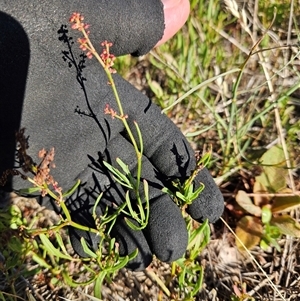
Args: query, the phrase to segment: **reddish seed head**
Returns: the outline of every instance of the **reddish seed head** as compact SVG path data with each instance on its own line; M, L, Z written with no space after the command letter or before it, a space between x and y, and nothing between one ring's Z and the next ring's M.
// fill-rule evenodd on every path
M82 20L85 18L79 13L73 12L69 20L70 23L77 22L79 20L83 21Z
M80 13L76 13L74 12L69 19L70 24L71 23L75 23L70 27L73 29L81 31L89 28L89 24L87 24L83 23L84 18Z
M117 114L115 110L112 109L109 105L110 104L106 104L104 111L105 114L110 115L111 115L113 119L114 119Z
M90 60L93 56L93 48L91 45L91 43L87 37L88 36L90 32L88 29L91 25L83 23L84 18L80 13L74 12L69 19L70 23L74 23L71 26L72 29L80 31L85 35L85 38L79 38L78 41L80 49L87 52L86 55ZM109 53L109 48L112 47L113 43L109 42L106 40L101 43L103 50L100 56L103 63L110 73L116 73L116 71L112 68L110 68L114 65L113 61L115 60L115 56Z
M92 52L88 51L87 54L86 54L88 59L92 59L93 55Z

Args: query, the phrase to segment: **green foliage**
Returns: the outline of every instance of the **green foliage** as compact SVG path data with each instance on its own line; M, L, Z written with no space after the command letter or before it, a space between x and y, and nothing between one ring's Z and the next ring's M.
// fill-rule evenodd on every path
M188 138L193 138L193 142L200 146L204 143L211 145L218 158L212 158L210 168L214 168L219 177L219 181L224 181L235 172L243 168L249 168L254 164L258 164L258 150L274 140L277 134L274 125L276 123L288 130L288 143L293 141L293 147L297 149L300 127L295 115L295 106L290 106L291 96L299 88L299 81L296 75L292 85L284 87L275 83L281 81L280 72L285 69L290 69L298 54L293 55L288 63L279 61L277 57L285 56L284 48L278 48L273 63L264 59L269 56L271 39L266 42L268 36L264 30L261 36L254 41L251 32L250 21L242 23L242 19L230 18L230 14L221 8L219 1L212 0L208 1L191 1L192 12L189 20L181 33L177 35L168 43L151 52L150 61L154 67L148 66L147 76L149 87L155 96L154 100L163 108L163 112L167 113L180 123ZM268 5L264 2L260 2L261 8L260 14L265 16ZM250 90L246 86L255 78L260 80L256 84L252 84ZM275 15L273 10L271 20L264 24L267 27L271 26ZM275 109L279 111L281 120L274 120ZM289 1L276 1L274 5L287 5ZM265 94L260 91L270 91ZM267 136L268 131L273 134ZM277 14L274 19L277 23ZM265 67L271 64L270 69ZM273 98L267 97L270 93Z
M200 252L206 247L210 240L210 230L209 225L207 219L201 226L197 225L195 228L195 223L190 219L187 227L190 234L189 241L187 249L187 257L180 259L173 263L172 271L177 271L178 285L179 290L178 295L180 300L192 300L202 288L203 283L204 269L198 259Z
M126 193L125 196L126 203L122 206L121 205L119 211L134 219L139 225L138 227L128 219L125 219L126 223L134 230L142 230L147 226L149 217L149 192L147 180L143 180L143 187L144 197L140 196L137 200L137 207L139 211L138 213L134 211L133 206L132 208L131 201L129 195L129 190L132 190L136 191L137 180L131 173L127 165L119 158L117 158L117 164L121 167L121 171L114 167L110 164L108 162L104 162L104 164L107 168L113 175L114 179L120 184L126 188L129 189ZM128 207L128 211L125 210L125 205Z

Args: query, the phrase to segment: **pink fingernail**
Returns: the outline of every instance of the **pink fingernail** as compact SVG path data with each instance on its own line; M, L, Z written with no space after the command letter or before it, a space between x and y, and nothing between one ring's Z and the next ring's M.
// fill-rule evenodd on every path
M181 0L161 0L164 6L164 9L167 9L177 6Z

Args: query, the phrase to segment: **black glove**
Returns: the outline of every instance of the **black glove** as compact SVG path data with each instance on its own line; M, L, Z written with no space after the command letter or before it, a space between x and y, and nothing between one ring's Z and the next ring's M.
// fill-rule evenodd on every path
M76 41L78 35L69 29L68 22L70 15L74 12L81 12L91 26L90 38L101 53L101 41L108 40L114 44L110 52L116 55L129 54L140 55L149 51L162 37L164 29L163 4L158 0L129 0L125 2L120 0L54 1L8 1L0 0L0 98L0 176L5 170L20 167L15 159L15 133L20 128L25 128L29 143L28 153L34 158L41 148L49 149L54 146L56 167L51 173L62 188L67 189L73 185L76 179L80 179L82 184L73 196L66 201L74 221L95 228L94 220L91 215L94 203L100 192L104 192L102 202L106 204L116 203L121 204L124 200L124 189L113 182L110 175L103 169L103 159L116 166L116 157L121 158L135 174L136 158L121 121L104 114L104 110L107 104L117 110L116 102L104 71L96 60L87 60L82 55ZM151 101L122 78L115 73L114 80L130 125L134 132L133 120L137 122L142 132L144 144L142 177L149 182L150 208L149 224L144 231L134 231L126 225L123 216L120 216L112 232L120 246L120 254L125 255L139 248L139 254L127 267L134 269L143 269L151 263L153 253L162 261L173 261L182 256L186 249L188 238L186 226L179 209L169 196L161 191L162 187L177 178L182 181L187 178L195 167L194 154L186 139L179 130ZM200 222L207 218L211 222L215 222L223 212L223 197L206 168L197 175L196 182L203 182L206 188L188 209L189 214ZM96 249L99 239L96 235L71 228L69 233L72 244L76 252L82 256L86 255L81 247L80 236L85 237L89 246ZM9 177L3 189L16 191L31 185L19 177ZM100 205L97 213L101 214Z

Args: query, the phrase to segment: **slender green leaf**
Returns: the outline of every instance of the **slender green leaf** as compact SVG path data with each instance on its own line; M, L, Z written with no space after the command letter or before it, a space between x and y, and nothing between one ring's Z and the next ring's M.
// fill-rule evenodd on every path
M52 243L45 234L39 234L40 240L41 238L42 243L47 251L52 255L57 257L60 258L71 260L73 259L70 255L66 255L61 252L56 248L54 246Z
M214 81L220 77L223 76L225 76L232 73L238 72L241 70L236 68L214 77L210 78L207 80L199 84L191 89L179 98L171 105L162 110L162 113L164 113L179 103L184 99L186 98L191 94L203 87Z
M74 288L81 286L85 287L86 286L94 282L95 280L95 276L94 276L88 280L83 282L78 282L74 281L68 271L64 270L62 272L63 278L67 285Z
M190 198L189 196L190 203L199 197L200 193L205 189L205 185L201 183L201 184L195 191L191 193ZM192 188L193 190L193 187Z
M148 183L144 178L143 182L144 186L144 191L146 203L149 203L150 198L149 197L149 187Z
M162 192L169 194L171 196L173 196L174 195L172 191L168 188L167 187L163 187L162 190Z
M119 165L122 169L125 174L124 176L123 174L124 180L123 178L124 183L128 183L127 182L130 184L125 184L129 186L128 188L133 189L135 189L136 183L136 181L133 176L132 176L130 171L128 165L123 162L120 158L117 158L116 160Z
M126 191L125 197L127 206L130 213L131 217L138 221L138 218L136 213L133 209L131 203L130 197L129 195L129 191Z
M136 250L131 253L128 255L127 254L128 260L129 261L131 261L133 259L137 256L139 251L138 250L137 248Z
M130 171L127 164L126 164L119 158L117 158L116 161L125 173L126 175L130 174Z
M94 274L96 277L97 273L97 270L93 269L95 268L90 265L90 261L91 260L87 261L88 262L84 264L85 269L92 274Z
M112 272L110 273L113 273L117 271L118 271L126 266L129 261L129 257L127 256L123 257L122 257L120 261L112 267L110 271Z
M96 211L98 206L103 194L103 192L101 192L97 198L95 203L93 207L93 217L96 218Z
M76 182L70 189L63 193L63 198L65 198L73 194L79 186L81 182L78 178L78 180Z
M125 221L130 228L136 231L143 229L142 228L137 226L132 222L131 223L130 219L125 217Z
M204 270L203 267L199 267L198 272L199 272L199 276L197 276L197 280L194 286L193 285L192 295L194 296L200 291L202 287L204 274Z
M82 236L80 240L80 241L83 248L84 252L90 256L91 257L96 259L98 257L97 254L96 254L91 250L90 249L87 245L87 244L84 238Z
M137 122L134 122L138 135L139 140L140 154L143 154L143 139L142 134L140 130L139 126Z
M48 264L45 260L36 254L37 253L30 252L29 255L32 255L32 259L37 263L39 264L39 266L43 267L50 270L52 269L52 266Z
M187 250L189 250L191 249L194 244L195 246L195 240L199 235L203 234L204 230L208 225L208 221L207 219L195 230L193 230L191 234L189 239L189 243L187 247Z
M180 286L184 286L185 284L186 271L186 267L187 266L183 265L182 270L181 270L178 278L179 284Z
M41 190L41 188L37 187L31 187L29 188L21 189L18 191L22 196L22 194L27 195L33 194L37 192L40 192Z
M104 161L103 163L107 168L113 175L115 180L123 186L124 186L130 189L133 189L133 187L126 175L125 175L116 168L111 165L108 163Z
M102 290L102 285L105 278L107 272L105 270L101 272L100 272L97 277L95 282L94 293L94 294L96 298L100 298L100 300L102 296L101 292Z
M210 237L210 233L209 226L207 218L196 230L191 231L191 235L190 236L188 245L187 250L189 250L194 247L196 246L197 250L200 246L202 241L205 240L205 244L207 244L209 241Z
M183 201L185 204L187 202L186 198L181 192L177 191L176 192L176 197Z
M62 238L59 232L56 232L55 236L59 246L64 253L65 255L69 255L66 249Z
M189 138L192 137L198 136L206 132L210 129L215 127L216 125L216 123L212 123L212 124L200 130L193 132L189 132L185 134L185 137Z

